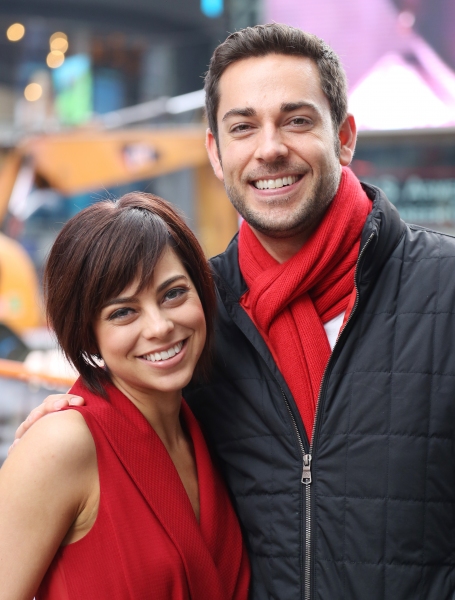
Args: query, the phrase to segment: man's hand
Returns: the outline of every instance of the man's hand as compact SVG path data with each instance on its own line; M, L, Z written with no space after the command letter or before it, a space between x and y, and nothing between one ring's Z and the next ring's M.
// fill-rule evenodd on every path
M42 417L48 414L58 411L67 406L81 406L85 403L82 397L69 394L54 394L48 396L39 406L32 410L24 422L23 421L16 431L15 438L13 444L9 447L8 455L14 447L20 440L20 439L31 426Z

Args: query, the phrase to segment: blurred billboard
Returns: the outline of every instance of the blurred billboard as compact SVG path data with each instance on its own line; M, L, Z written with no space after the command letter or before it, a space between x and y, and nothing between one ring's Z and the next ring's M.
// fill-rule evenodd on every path
M314 33L329 43L342 59L349 81L350 110L355 114L359 130L388 130L455 126L455 45L453 31L455 20L455 2L450 0L347 0L266 0L266 21L283 22Z

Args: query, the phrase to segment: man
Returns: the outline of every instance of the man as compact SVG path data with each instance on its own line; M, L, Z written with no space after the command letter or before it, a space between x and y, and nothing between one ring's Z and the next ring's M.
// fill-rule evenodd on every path
M208 127L207 148L216 175L224 182L231 201L246 221L225 252L212 260L220 301L213 374L208 383L188 389L186 396L218 456L244 530L253 569L252 599L385 600L450 599L455 591L455 471L453 467L455 394L454 344L455 244L452 238L403 223L380 189L361 185L347 167L353 157L356 135L355 121L347 112L346 80L337 55L318 38L281 24L251 27L233 34L215 50L206 79Z

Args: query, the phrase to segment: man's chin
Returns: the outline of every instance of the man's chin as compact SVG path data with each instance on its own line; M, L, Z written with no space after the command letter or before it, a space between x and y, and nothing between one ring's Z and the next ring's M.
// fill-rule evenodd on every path
M338 181L330 181L320 182L313 194L305 199L300 198L295 206L295 201L290 197L273 200L259 207L248 205L248 200L238 193L235 187L225 186L229 198L234 207L247 223L257 232L272 239L281 239L292 238L296 236L302 236L307 239L317 227L336 193Z
M297 215L282 214L282 211L276 211L276 215L268 211L267 216L259 212L247 210L243 208L242 212L236 207L241 216L250 226L254 230L268 237L273 238L280 239L297 235L305 231L308 227L312 220L310 211L306 214L301 213Z

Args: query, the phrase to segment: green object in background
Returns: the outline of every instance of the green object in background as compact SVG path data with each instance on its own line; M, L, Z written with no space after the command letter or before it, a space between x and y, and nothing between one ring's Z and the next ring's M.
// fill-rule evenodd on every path
M55 93L55 106L57 115L61 123L67 125L76 125L85 122L92 116L93 106L92 95L93 97L93 84L91 70L90 59L88 55L83 54L79 54L67 58L61 66L54 70L52 74Z
M23 307L22 308L22 303L21 298L17 296L13 296L10 300L10 308L12 313L19 313Z

